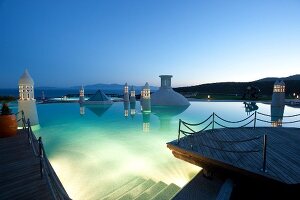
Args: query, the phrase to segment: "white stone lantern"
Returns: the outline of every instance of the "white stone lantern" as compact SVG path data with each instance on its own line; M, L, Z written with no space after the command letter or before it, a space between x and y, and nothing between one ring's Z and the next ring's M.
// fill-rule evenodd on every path
M25 118L30 120L31 125L38 125L39 121L36 106L36 101L34 98L34 82L27 70L26 69L21 77L20 76L19 83L19 94L18 107L18 111L24 111ZM21 126L21 120L18 125Z

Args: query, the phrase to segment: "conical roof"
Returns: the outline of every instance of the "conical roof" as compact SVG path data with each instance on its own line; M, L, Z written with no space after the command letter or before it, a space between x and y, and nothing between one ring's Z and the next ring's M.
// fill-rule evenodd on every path
M144 89L150 89L150 87L147 81L144 87Z
M26 69L23 74L20 78L19 81L19 85L23 84L24 85L34 85L34 82L29 73L27 69Z
M91 97L86 101L110 101L110 100L101 90L97 90L97 92Z

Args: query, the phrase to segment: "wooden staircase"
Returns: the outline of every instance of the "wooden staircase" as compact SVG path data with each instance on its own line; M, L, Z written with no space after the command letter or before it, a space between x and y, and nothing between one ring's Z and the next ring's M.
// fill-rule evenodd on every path
M134 200L132 199L141 200L145 200L149 199L154 200L167 200L172 199L172 198L181 188L173 183L169 184L169 185L165 183L160 181L156 182L151 179L147 180L143 178L137 177L115 190L110 193L101 199L104 200L116 200L114 199L123 200Z

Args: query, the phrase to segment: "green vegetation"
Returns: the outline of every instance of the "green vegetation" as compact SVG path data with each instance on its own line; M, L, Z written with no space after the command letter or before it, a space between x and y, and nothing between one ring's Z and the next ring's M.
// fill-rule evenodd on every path
M17 100L15 97L11 96L0 96L0 102L8 103L9 102Z
M5 103L2 104L1 115L11 115L11 109L9 109L8 105Z

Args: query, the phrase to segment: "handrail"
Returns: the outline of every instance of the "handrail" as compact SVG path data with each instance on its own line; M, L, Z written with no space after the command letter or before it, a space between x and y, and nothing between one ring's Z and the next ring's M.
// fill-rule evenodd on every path
M221 116L213 112L209 117L199 123L189 123L181 119L179 120L178 139L178 144L180 140L180 134L189 135L199 133L205 130L210 126L211 126L211 130L214 130L216 125L223 128L240 128L245 127L249 125L253 122L253 128L256 128L256 122L258 121L271 124L274 122L258 118L260 117L257 116L260 115L272 117L277 117L272 115L262 113L257 111L256 111L249 116L241 120L233 121L222 118ZM210 123L204 128L199 131L195 131L191 126L196 127L194 126L199 126L209 121L210 121ZM245 124L238 126L233 127L221 123L221 122L225 122L231 124L235 124L243 122L245 122ZM286 121L286 122L281 121L281 124L289 124L296 123L300 122L300 118L299 120L290 121ZM300 116L300 114L294 114L296 115L282 116L277 116L283 118L288 118ZM182 129L185 128L189 130L190 131L186 131ZM247 120L251 120L247 122L246 123ZM183 126L180 125L182 124Z
M255 114L253 112L251 115L241 120L237 121L230 121L223 118L216 114L215 115L216 117L225 122L230 123L239 123L247 120Z
M55 172L50 163L45 152L45 151L41 137L37 140L36 136L33 133L29 118L26 123L24 112L20 111L20 112L16 113L16 115L22 112L22 126L25 127L26 132L27 132L29 144L31 144L34 154L37 158L38 156L40 160L40 168L41 178L46 178L46 180L47 184L50 189L53 199L58 200L69 200L71 199L68 195L64 188Z
M276 117L287 118L300 116L300 114L291 115L283 116L279 116L267 114L259 112L256 113L264 116L272 117Z

